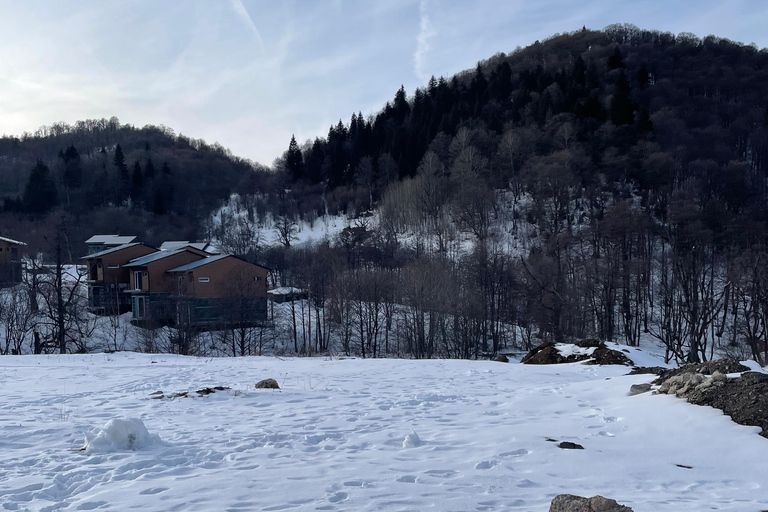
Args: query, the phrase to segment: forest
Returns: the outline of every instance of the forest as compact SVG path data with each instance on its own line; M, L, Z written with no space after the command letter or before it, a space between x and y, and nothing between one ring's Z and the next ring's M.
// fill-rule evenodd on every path
M52 216L65 215L77 229L90 232L130 232L151 241L164 237L217 239L226 250L273 268L273 284L302 288L310 297L292 308L293 351L300 353L342 353L371 357L387 356L480 358L540 343L591 337L637 345L644 338L663 343L669 359L694 362L709 359L717 351L766 362L768 318L767 220L768 108L768 51L713 36L677 35L619 24L597 31L581 29L494 56L455 76L434 78L410 95L401 87L379 113L365 118L360 112L330 127L328 136L301 143L292 138L284 155L268 168L235 157L222 148L176 134L164 127L124 127L115 119L46 127L33 134L0 138L0 194L5 198L0 227L7 236L31 239L44 251ZM351 224L333 239L312 245L294 243L297 225L329 215L344 215ZM211 218L212 213L236 193L245 215ZM272 245L257 234L270 223L283 235ZM72 232L73 244L88 237Z

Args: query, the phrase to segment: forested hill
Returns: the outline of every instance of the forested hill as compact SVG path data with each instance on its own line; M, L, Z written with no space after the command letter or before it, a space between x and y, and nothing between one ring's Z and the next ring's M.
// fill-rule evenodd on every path
M301 148L292 142L285 156L285 166L294 184L294 196L300 211L317 207L316 192L326 185L335 190L330 203L341 209L366 207L370 199L380 198L389 183L418 174L420 165L438 165L446 176L477 175L490 187L507 188L512 180L536 180L536 176L561 170L587 188L596 186L611 189L617 183L658 200L674 187L692 187L701 200L732 213L765 206L765 172L767 155L768 52L720 38L642 30L630 25L612 25L601 31L583 30L553 37L507 55L501 53L454 77L434 79L409 95L403 88L373 118L354 113L349 123L331 126L327 138L320 138Z
M234 156L221 146L175 134L170 128L153 126L139 128L121 124L115 117L108 119L78 121L73 125L58 123L18 137L4 136L0 139L0 197L3 201L3 213L0 219L0 234L30 242L36 249L47 250L45 239L64 213L74 255L85 248L81 242L95 233L121 233L137 235L154 244L166 239L196 239L201 236L199 223L241 186L254 187L253 180L266 171L255 164Z

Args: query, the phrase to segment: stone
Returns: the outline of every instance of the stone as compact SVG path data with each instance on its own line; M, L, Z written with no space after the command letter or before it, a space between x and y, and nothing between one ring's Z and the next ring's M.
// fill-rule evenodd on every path
M645 393L651 390L651 383L644 383L642 384L635 384L630 387L629 395L635 395Z
M557 446L562 449L576 449L583 450L584 448L582 445L575 443L567 441L560 442Z
M280 388L276 380L271 378L267 378L269 379L264 379L256 383L255 386L256 389L280 389Z
M505 363L509 363L509 360L507 356L503 354L501 354L494 358L493 361L498 362Z
M552 512L633 512L631 508L618 504L615 500L606 498L602 496L596 496L588 498L567 494L563 494L555 497L552 501L549 511Z
M576 342L574 344L582 348L597 348L605 345L601 340L595 339L584 339Z

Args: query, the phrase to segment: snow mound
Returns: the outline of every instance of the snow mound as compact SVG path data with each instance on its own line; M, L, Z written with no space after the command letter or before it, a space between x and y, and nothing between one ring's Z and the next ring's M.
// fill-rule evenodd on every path
M84 448L85 453L105 453L130 450L141 450L146 449L161 442L159 436L149 433L142 420L135 418L126 420L118 419L109 420L103 427L94 429L86 434L86 442Z
M420 446L421 442L420 438L416 432L412 430L405 438L402 444L403 448L412 448Z

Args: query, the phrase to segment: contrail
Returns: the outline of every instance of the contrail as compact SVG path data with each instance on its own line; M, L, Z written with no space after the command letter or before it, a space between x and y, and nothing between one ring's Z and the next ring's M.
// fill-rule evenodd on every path
M232 6L234 10L237 15L241 20L252 32L257 40L262 51L264 50L264 45L259 32L256 26L242 2L242 0L230 0Z

